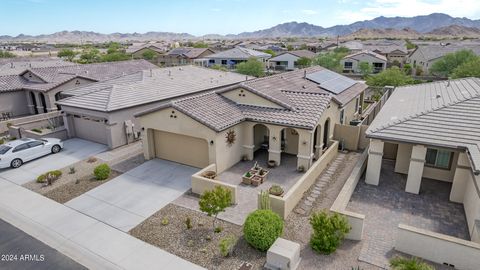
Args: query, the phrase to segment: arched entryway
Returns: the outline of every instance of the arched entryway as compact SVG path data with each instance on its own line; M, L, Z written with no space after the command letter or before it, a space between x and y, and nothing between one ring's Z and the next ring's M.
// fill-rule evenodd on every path
M55 97L55 101L59 101L61 98L61 92L57 92L59 93L56 93L54 97ZM61 106L57 104L57 106L56 104L58 110L61 110Z
M292 128L283 128L281 132L281 146L282 154L284 153L293 155L297 155L298 153L299 141L299 136L298 131Z
M314 142L313 140L312 149L312 153L314 153L314 158L317 159L318 159L320 155L319 150L321 149L317 149L317 145L318 146L321 139L320 137L321 133L321 125L317 125L314 131L313 138Z
M43 108L43 113L46 113L47 111L46 101L45 96L43 93L39 93L40 101L41 101L41 105Z
M34 93L33 92L29 92L31 101L32 101L33 109L34 114L38 114L37 101Z
M329 135L330 119L328 118L325 122L324 126L323 141L323 149L324 149L328 148L329 140Z
M262 124L256 124L253 128L254 147L253 152L254 150L254 158L261 157L261 158L265 157L265 159L269 159L268 158L269 140L270 132L267 126L266 126Z

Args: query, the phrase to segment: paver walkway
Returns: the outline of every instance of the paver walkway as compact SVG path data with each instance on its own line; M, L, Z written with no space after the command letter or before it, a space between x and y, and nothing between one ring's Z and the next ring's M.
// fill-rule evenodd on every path
M191 175L200 169L177 163L159 159L152 159L96 188L89 191L64 204L96 219L106 223L116 228L126 232L135 227L143 221L166 205L180 196L191 188Z
M309 215L312 209L313 205L317 199L328 186L331 181L339 168L340 164L345 160L346 154L338 153L338 154L334 161L332 161L320 175L316 182L303 198L303 201L299 202L294 211L298 214L305 215Z
M0 218L13 225L90 269L204 269L196 265L133 237L128 234L70 208L10 182L0 179Z

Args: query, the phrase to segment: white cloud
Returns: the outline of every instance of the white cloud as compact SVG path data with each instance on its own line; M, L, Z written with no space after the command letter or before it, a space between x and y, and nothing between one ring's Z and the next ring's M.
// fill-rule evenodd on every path
M305 9L300 11L302 12L302 13L306 15L314 15L318 14L318 11L315 10Z
M367 3L366 6L357 11L343 11L339 13L340 17L351 22L360 20L371 19L380 16L392 17L397 16L410 17L418 15L427 15L433 13L445 13L455 17L466 17L476 19L480 17L480 4L478 0L458 0L454 1L450 0L374 0L374 1Z

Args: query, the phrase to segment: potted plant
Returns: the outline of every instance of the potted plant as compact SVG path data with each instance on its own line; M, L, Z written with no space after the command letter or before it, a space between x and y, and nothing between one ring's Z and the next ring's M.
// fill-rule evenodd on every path
M272 195L278 196L282 196L284 192L283 188L281 186L277 185L272 185L269 189L269 193Z
M254 186L259 186L262 182L262 178L259 176L258 175L254 175L251 180L251 184Z
M260 171L261 167L259 166L257 161L256 161L250 171L254 173L255 174L256 174Z
M268 164L267 162L269 168L272 168L276 166L276 162L273 160L268 160Z
M253 177L255 175L250 172L248 172L244 174L242 178L242 183L247 184L245 185L250 185Z
M266 181L267 176L269 172L269 171L262 168L262 170L261 168L257 174L258 176L262 178L262 184L265 180Z
M202 173L202 176L208 179L214 180L217 175L215 171L206 171Z
M297 169L297 171L301 173L305 171L305 167L302 165L300 165Z

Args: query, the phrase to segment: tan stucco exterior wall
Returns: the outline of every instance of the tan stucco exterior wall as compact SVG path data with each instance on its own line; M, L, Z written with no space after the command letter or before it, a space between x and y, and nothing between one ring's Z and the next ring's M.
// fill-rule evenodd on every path
M30 113L28 106L27 99L26 95L24 91L16 91L12 92L6 92L0 93L0 112L9 112L13 114L13 116L17 116L26 115Z
M350 121L355 120L358 118L358 110L359 109L355 110L357 100L355 99L359 99L358 103L359 105L357 106L360 106L360 95L353 99L342 108L344 111L344 123L345 125L349 125L350 123Z
M275 103L257 95L247 90L241 88L237 88L239 89L232 90L221 94L225 97L239 104L245 104L258 106L265 107L278 108L282 108L281 106Z
M454 152L451 168L449 170L445 169L440 169L427 166L424 166L423 173L423 177L443 181L452 182L455 172L458 156L458 152ZM398 147L395 168L395 172L404 174L408 174L412 150L413 145L409 144L405 144L399 143Z

